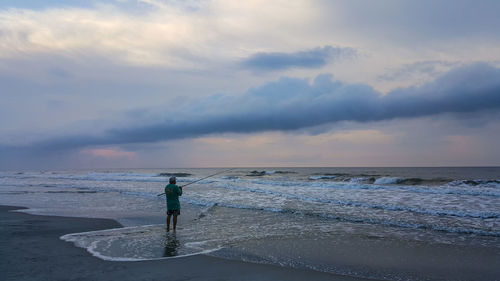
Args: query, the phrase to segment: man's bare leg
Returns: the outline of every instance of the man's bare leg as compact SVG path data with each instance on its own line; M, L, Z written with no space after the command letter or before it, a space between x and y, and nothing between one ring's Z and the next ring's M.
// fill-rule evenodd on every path
M177 220L177 215L174 215L173 220L173 230L175 231L176 230Z
M170 230L170 225L171 215L167 215L166 224L167 224L166 231L169 232ZM175 231L176 216L174 216L174 229Z

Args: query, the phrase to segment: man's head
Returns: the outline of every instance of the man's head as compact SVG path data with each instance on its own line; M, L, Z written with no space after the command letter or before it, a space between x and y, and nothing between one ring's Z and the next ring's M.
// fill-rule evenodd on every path
M175 184L176 182L176 178L177 177L174 176L170 177L169 182L171 184Z

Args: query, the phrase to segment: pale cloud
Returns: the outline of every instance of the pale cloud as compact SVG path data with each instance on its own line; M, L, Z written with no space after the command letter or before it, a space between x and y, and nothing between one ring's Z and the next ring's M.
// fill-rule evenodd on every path
M310 145L320 145L327 144L333 142L341 142L355 144L369 144L388 143L394 140L395 136L382 132L378 130L373 130L368 129L364 130L348 130L335 132L331 133L327 133L316 135L304 135L300 136L303 142Z
M410 80L414 84L418 83L420 81L428 81L455 67L460 66L463 62L437 61L418 61L413 63L405 64L401 65L396 68L389 69L386 73L379 75L379 80Z
M226 148L233 146L234 148L241 147L250 147L259 148L264 145L269 145L277 142L276 137L272 134L267 135L256 135L242 138L226 137L203 137L194 139L194 143L205 144L215 146L222 146Z
M308 1L299 1L293 5L287 5L279 1L265 4L265 13L261 8L264 2L254 1L249 2L197 1L179 3L158 1L139 1L154 6L154 9L147 9L142 13L135 13L118 8L110 4L103 4L90 8L50 8L42 10L17 9L13 8L0 11L0 56L4 58L44 53L55 53L59 55L79 59L83 63L88 56L96 56L108 59L114 62L146 66L159 66L180 69L196 68L200 66L200 61L211 60L230 60L246 56L257 50L263 50L250 41L265 37L274 38L272 41L279 42L279 38L275 38L276 34L285 34L283 27L290 29L290 25L298 19L307 17L302 9ZM266 26L274 26L280 30L264 32ZM276 20L275 14L279 11L283 19ZM283 41L279 46L285 46Z
M221 136L202 137L191 140L179 141L174 141L168 144L175 155L182 155L182 162L189 166L210 166L214 167L229 166L249 167L268 166L286 167L297 166L311 166L318 165L327 166L394 165L394 163L404 163L403 159L396 159L386 156L398 149L397 144L400 138L400 133L393 134L375 129L362 129L360 130L348 130L334 131L312 136L306 133L294 133L272 132L247 135L235 134L225 134Z
M187 63L194 63L183 59L177 53L187 45L194 45L199 43L204 35L194 36L197 32L186 17L178 14L173 11L164 11L163 15L166 20L161 19L160 15L152 14L148 17L138 17L120 12L108 7L94 10L84 9L51 9L43 11L37 11L10 9L0 13L1 38L0 53L2 57L12 57L36 54L44 54L56 53L61 56L68 57L84 62L86 58L94 56L101 57L119 63L125 63L137 65L151 65L174 66L180 68Z
M444 138L444 141L448 144L446 150L447 148L448 153L453 154L464 154L471 158L475 158L480 157L481 147L482 144L480 139L475 136L469 135L449 135Z
M330 166L354 166L362 158L375 158L380 162L390 146L396 144L399 134L391 134L373 129L365 129L363 130L348 130L334 131L316 135L310 135L306 133L292 133L275 132L247 135L228 134L221 136L202 137L194 139L192 147L196 151L185 151L182 155L190 155L195 154L196 161L215 166L226 166L238 163L242 166L261 166L265 165L286 166L300 166L307 162L309 166L315 163Z
M455 19L458 7L448 11L445 4L438 4L430 15L426 4L413 4L394 2L386 3L375 1L360 4L355 1L230 1L225 0L179 1L144 0L109 2L90 1L88 6L66 7L62 8L50 7L40 10L13 8L0 10L0 58L11 58L30 60L37 56L58 56L75 61L82 66L107 61L111 64L144 67L156 67L180 70L219 72L225 78L237 79L242 83L259 74L239 74L238 63L257 54L290 54L323 46L332 46L356 50L359 56L349 62L330 64L326 63L321 71L332 73L344 81L369 84L376 89L385 92L398 87L408 87L415 83L415 78L382 80L378 78L393 76L394 69L424 61L448 61L462 63L499 61L500 57L497 47L500 39L493 30L497 29L498 21L489 17L496 4L490 1L483 7L474 3L460 3L466 12L464 22L456 22L462 29L448 23L442 24L443 18ZM311 77L319 74L318 69L299 69L283 68L279 71L295 77ZM429 20L422 27L418 19L421 14ZM416 77L423 83L432 77ZM433 27L443 33L429 32ZM411 6L419 13L413 16ZM416 48L413 38L419 38ZM102 75L108 75L106 70L101 70Z
M193 155L192 159L196 159L196 163L201 163L201 165L216 166L238 166L243 167L268 165L269 166L299 166L302 158L316 157L318 147L314 147L310 145L304 145L300 139L302 137L292 134L287 134L279 132L270 132L270 133L246 135L227 134L223 136L205 137L193 139L194 145L190 146L192 150L186 151L185 155Z

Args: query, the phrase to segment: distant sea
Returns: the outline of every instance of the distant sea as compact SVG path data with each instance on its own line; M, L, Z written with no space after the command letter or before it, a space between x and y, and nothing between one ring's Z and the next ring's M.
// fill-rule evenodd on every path
M176 235L165 233L165 199L160 195L170 176L177 176L178 184L182 185L225 169L125 169L62 171L24 171L0 172L0 204L28 207L27 213L46 215L109 218L117 220L126 227L122 229L66 235L62 239L74 242L102 259L122 261L180 257L202 253L229 258L335 272L335 268L316 256L313 241L327 241L361 234L367 237L457 245L500 248L500 167L442 167L438 168L238 168L187 186L181 199L182 210ZM310 241L311 247L297 248L292 254L266 247L255 250L260 241L299 241Z

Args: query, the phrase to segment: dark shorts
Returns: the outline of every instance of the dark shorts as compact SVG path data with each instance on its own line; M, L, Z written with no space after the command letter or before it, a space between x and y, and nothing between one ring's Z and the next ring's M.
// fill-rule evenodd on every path
M180 210L167 210L167 215L172 215L176 216L180 215Z

